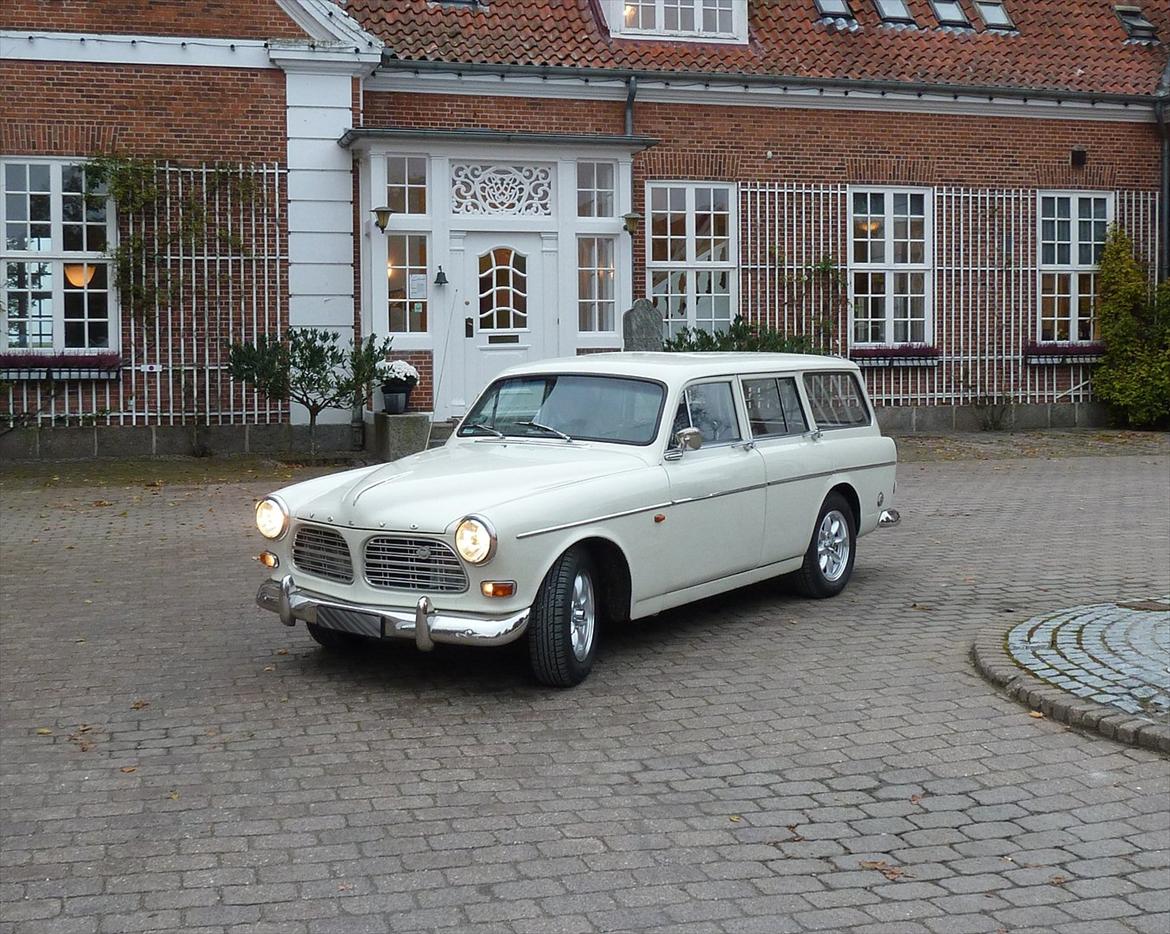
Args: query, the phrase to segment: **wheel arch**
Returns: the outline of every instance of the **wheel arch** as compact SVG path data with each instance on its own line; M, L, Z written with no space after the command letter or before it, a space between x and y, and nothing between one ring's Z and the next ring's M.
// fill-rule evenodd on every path
M629 563L624 550L614 540L598 535L593 535L576 540L566 548L582 548L589 553L599 573L605 618L612 621L623 622L630 619L632 600L632 578Z
M851 484L842 480L829 489L825 498L835 493L841 495L849 506L854 520L854 533L860 532L862 516L860 500L857 492Z

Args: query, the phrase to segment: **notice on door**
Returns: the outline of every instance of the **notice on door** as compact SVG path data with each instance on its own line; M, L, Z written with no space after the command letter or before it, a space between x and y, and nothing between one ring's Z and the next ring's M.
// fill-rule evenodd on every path
M411 274L408 278L408 300L424 300L427 296L427 274Z

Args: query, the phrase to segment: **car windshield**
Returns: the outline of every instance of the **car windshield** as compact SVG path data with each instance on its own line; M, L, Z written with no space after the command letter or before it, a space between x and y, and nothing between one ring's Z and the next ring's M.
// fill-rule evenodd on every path
M484 394L463 422L458 434L462 437L538 437L556 440L585 440L647 445L656 438L664 397L664 389L660 384L644 380L618 377L563 375L513 377L497 381Z

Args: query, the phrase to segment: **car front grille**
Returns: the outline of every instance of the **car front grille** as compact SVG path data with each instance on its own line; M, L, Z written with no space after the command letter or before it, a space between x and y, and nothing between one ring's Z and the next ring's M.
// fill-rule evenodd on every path
M354 579L353 564L347 543L340 534L330 529L314 526L303 526L297 530L293 544L292 555L295 566L306 572L333 581L351 584Z
M449 546L437 540L398 536L379 536L368 541L365 548L365 573L370 586L383 589L453 593L467 590L468 581L461 562Z

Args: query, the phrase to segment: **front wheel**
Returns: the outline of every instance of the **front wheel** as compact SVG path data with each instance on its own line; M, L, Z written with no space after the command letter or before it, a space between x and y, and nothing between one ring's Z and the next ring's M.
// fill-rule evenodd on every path
M795 575L796 586L806 597L825 598L835 596L844 590L852 573L856 551L856 528L851 508L841 495L834 493L828 496L821 508L802 567Z
M540 683L554 687L571 687L583 681L590 672L595 654L600 600L597 587L598 580L594 564L585 549L573 548L565 552L552 566L538 590L530 615L528 636L530 663L533 674Z

